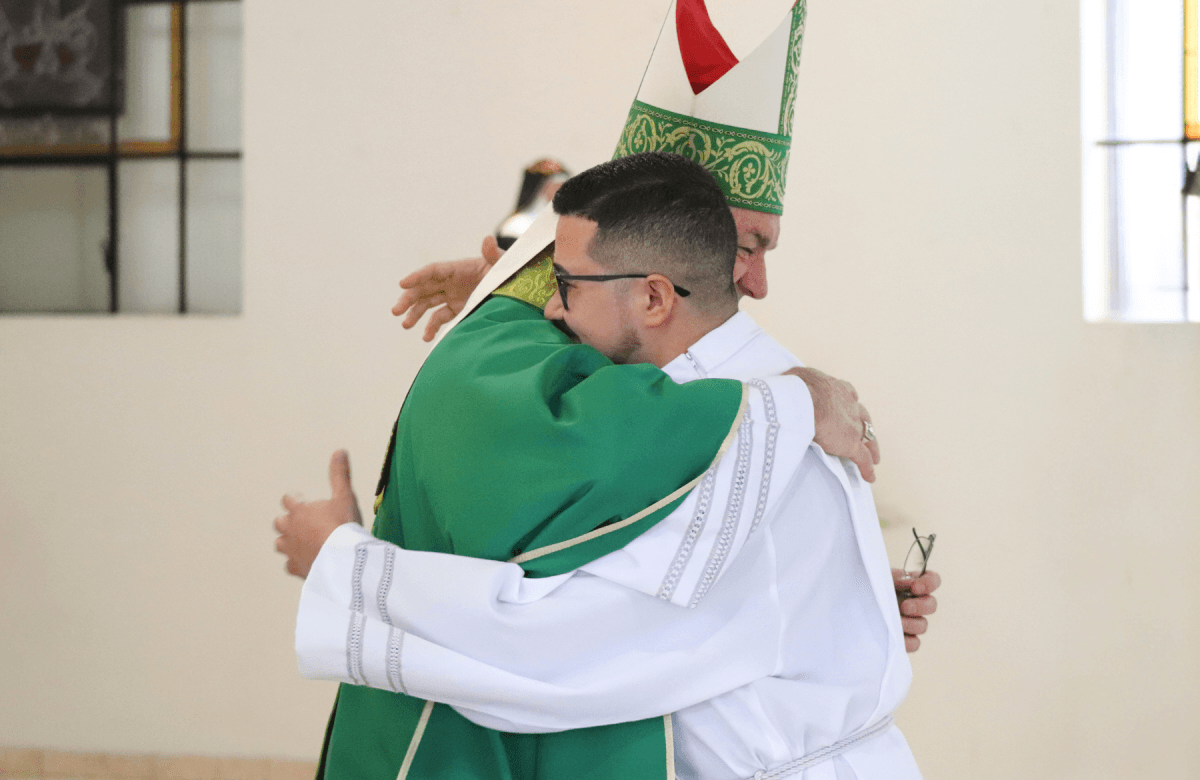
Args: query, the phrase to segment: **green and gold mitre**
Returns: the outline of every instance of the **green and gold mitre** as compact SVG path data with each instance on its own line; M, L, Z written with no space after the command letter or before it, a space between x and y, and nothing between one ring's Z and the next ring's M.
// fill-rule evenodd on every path
M797 0L781 24L747 56L739 61L710 20L703 0L677 0L673 2L620 137L614 158L652 151L678 153L702 165L714 175L731 206L776 214L782 213L799 63L806 15L806 0Z
M705 166L719 182L731 206L781 215L795 104L797 78L806 14L806 0L797 0L772 32L739 61L711 21L704 0L673 0L617 146L615 158L646 151L677 152ZM514 280L514 276L554 241L557 216L548 204L478 285L459 315L436 335L435 344L503 285L502 294L523 298L530 279ZM550 278L544 268L532 284L545 294ZM766 0L753 11L777 13Z

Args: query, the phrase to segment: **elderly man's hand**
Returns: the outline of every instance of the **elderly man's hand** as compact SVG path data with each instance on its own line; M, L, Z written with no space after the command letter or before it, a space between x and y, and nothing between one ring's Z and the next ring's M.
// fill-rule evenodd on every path
M902 569L893 569L892 574L899 604L907 652L913 653L920 647L921 641L919 635L925 633L928 627L927 616L931 615L937 610L937 600L932 594L941 584L940 575L929 569L921 577L913 578Z
M452 320L466 304L471 294L491 268L503 254L493 236L486 236L481 247L482 256L454 261L435 262L413 272L399 282L404 291L392 310L393 315L398 316L407 313L402 323L403 328L412 329L429 308L438 307L430 314L422 340L431 341L441 327Z
M345 450L338 450L332 457L330 463L330 478L332 496L329 500L303 502L284 495L282 503L288 513L275 519L274 528L280 535L276 542L276 550L287 556L286 571L290 574L305 578L325 541L338 526L349 522L362 523L361 516L351 485L348 456Z
M813 368L801 367L791 369L784 373L801 378L808 386L814 405L816 434L814 439L827 454L848 458L856 464L867 482L875 481L874 465L880 462L879 442L864 436L871 418L867 410L858 400L858 394L850 383L840 380Z

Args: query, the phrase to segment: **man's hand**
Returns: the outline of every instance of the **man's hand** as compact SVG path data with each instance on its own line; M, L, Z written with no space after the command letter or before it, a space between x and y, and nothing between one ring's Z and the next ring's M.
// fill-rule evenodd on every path
M331 500L303 502L288 496L283 496L282 503L288 513L275 519L274 528L280 535L276 542L276 551L287 555L286 572L305 579L326 538L340 525L350 522L361 523L361 515L351 486L348 455L344 449L333 453L330 463Z
M791 369L784 373L801 378L808 387L814 404L816 433L814 441L827 453L835 456L848 458L856 464L867 482L875 481L874 465L880 463L880 452L878 442L864 438L865 427L863 422L870 422L871 418L865 407L858 400L858 394L850 383L835 378L815 369L804 367Z
M473 291L487 273L503 254L494 237L489 235L482 241L481 257L428 264L402 279L399 284L405 290L391 311L396 317L408 312L401 326L410 330L430 308L441 306L431 313L422 340L431 341L442 326L452 320L464 307Z
M931 593L941 585L940 575L930 569L918 578L913 578L901 569L893 569L892 573L900 610L907 652L913 653L920 647L921 641L919 635L925 633L928 627L928 621L925 616L931 615L937 610L937 600Z

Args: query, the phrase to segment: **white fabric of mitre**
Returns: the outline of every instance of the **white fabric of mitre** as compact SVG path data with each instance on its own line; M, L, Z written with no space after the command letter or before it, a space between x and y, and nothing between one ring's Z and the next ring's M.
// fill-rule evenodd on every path
M796 0L756 0L752 4L743 0L704 0L710 20L739 61L746 58L778 25L780 19L794 8Z
M774 31L747 57L698 95L693 94L683 63L675 20L675 5L673 1L637 95L637 100L652 106L706 121L768 133L778 133L793 14L789 11Z
M529 227L503 255L485 276L469 298L467 303L455 318L438 332L431 346L434 346L463 319L483 302L487 297L545 248L554 241L558 218L551 204L546 204Z

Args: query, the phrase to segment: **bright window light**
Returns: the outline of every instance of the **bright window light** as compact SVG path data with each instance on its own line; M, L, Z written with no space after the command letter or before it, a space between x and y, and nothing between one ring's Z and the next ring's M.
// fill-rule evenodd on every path
M1199 0L1081 0L1083 188L1084 310L1089 321L1168 322L1200 321L1196 255L1200 246L1200 195L1184 195L1189 170L1196 168L1196 152L1189 140L1200 137L1200 123L1197 119L1196 7Z

